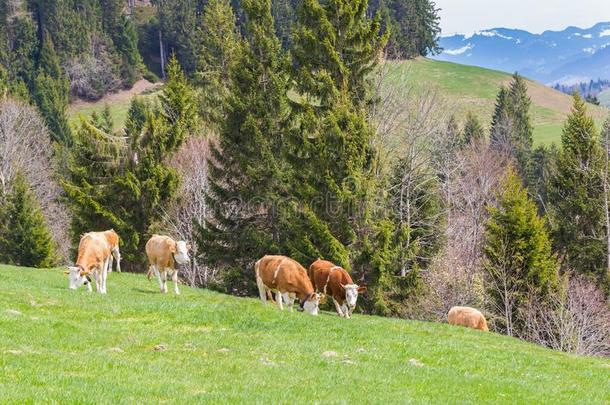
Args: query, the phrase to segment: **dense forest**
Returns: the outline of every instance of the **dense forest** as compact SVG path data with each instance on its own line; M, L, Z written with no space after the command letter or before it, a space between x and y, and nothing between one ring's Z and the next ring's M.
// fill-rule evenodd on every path
M253 263L265 254L286 254L305 265L323 257L347 269L358 283L369 287L360 307L363 312L425 320L443 320L452 305L469 305L484 309L493 330L570 352L597 355L610 354L610 315L607 299L610 288L610 208L609 193L610 119L599 129L587 113L587 104L577 93L563 129L561 146L534 146L530 113L531 102L525 80L518 75L498 93L490 126L472 114L458 117L434 90L416 95L400 81L387 85L395 60L438 52L439 18L435 3L428 0L211 0L207 1L39 0L0 0L0 147L5 157L0 162L0 259L5 263L44 268L69 261L82 232L114 228L120 236L125 270L144 272L144 243L156 231L194 242L193 261L181 271L186 283L239 295L254 295ZM165 80L158 97L132 99L125 128L117 128L108 109L69 126L65 111L72 98L97 99L120 88L128 88L141 77Z

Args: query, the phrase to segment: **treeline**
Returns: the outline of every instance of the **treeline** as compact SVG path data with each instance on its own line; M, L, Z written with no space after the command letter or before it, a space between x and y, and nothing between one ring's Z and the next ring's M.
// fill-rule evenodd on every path
M571 95L577 92L589 102L593 104L599 105L600 103L597 97L600 93L610 88L610 80L599 79L595 81L591 80L588 82L582 82L577 84L569 85L565 85L557 83L553 87L554 89L562 92Z

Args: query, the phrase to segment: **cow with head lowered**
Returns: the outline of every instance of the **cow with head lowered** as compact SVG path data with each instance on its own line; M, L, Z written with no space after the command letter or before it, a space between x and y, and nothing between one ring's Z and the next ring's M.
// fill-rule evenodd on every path
M285 256L281 256L267 255L257 261L254 267L260 298L263 302L267 302L267 295L274 292L276 296L276 303L280 309L283 309L283 302L284 300L291 311L295 300L298 298L300 302L300 309L310 314L314 315L318 315L319 296L316 294L305 269L298 262Z
M91 284L91 276L93 275L96 282L96 290L103 295L107 293L106 285L107 275L112 253L110 245L106 237L103 232L91 232L82 235L79 243L77 260L74 266L69 266L66 273L69 277L69 289L76 289L82 285L86 285L89 291L92 291Z
M316 291L326 296L331 296L335 305L335 309L340 317L350 318L356 306L358 295L366 291L366 287L355 284L347 271L329 261L318 259L309 267L309 276Z

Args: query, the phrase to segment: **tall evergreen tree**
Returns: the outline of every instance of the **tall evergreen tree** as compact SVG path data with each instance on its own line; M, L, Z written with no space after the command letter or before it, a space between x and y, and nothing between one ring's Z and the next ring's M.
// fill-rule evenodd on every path
M529 111L531 104L531 100L527 92L527 86L523 77L515 73L508 88L502 87L498 94L492 122L490 139L491 145L497 148L503 148L514 157L519 173L528 185L533 181L532 176L531 158L533 142L533 128Z
M397 58L413 58L417 56L425 56L438 53L440 49L438 41L441 30L439 12L434 1L426 0L374 0L369 3L372 13L378 11L382 14L384 22L384 29L390 33L389 43L387 50L390 57Z
M201 23L200 34L202 40L201 49L198 55L197 69L195 75L195 82L199 87L202 95L200 112L202 117L210 127L218 130L225 118L227 104L229 93L230 74L238 45L238 37L236 31L236 21L229 0L210 0L204 11Z
M563 268L578 272L602 277L606 270L604 215L604 195L602 174L604 169L603 153L594 121L587 113L585 103L580 96L576 93L572 110L564 126L562 137L562 148L557 164L557 173L552 181L551 192L555 243L561 254Z
M473 143L484 142L486 139L484 130L481 124L476 115L471 112L469 112L466 117L463 132L463 138L464 144L468 145Z
M33 84L33 97L42 115L50 130L53 140L63 145L70 145L72 136L70 128L68 124L66 113L68 102L69 85L67 80L62 71L59 60L50 37L47 32L44 36L38 62L37 75Z
M376 174L379 164L373 140L374 131L367 121L367 109L372 101L368 79L369 73L376 65L388 37L380 34L380 18L370 19L366 15L367 1L332 0L328 1L304 0L300 7L293 38L292 53L295 57L293 79L299 98L294 104L299 125L290 138L290 160L294 168L293 195L300 204L300 211L291 222L293 233L290 237L288 249L292 256L304 263L321 256L350 270L354 265L356 277L367 278L380 312L386 311L383 301L384 297L373 292L382 290L381 280L392 280L392 223L374 215L373 207L382 195Z
M185 138L193 129L196 121L194 97L175 59L171 59L168 68L168 80L160 97L161 105L159 110L136 99L132 101L125 130L126 138L110 135L86 121L76 135L68 166L69 178L63 183L73 215L73 234L75 238L88 229L113 228L121 235L123 255L126 269L141 270L142 254L151 225L160 220L164 208L173 198L179 184L178 172L166 165L167 160L180 146Z
M286 182L288 171L285 164L283 145L286 131L291 127L287 96L289 60L281 50L281 46L275 35L270 0L244 0L243 7L246 18L246 32L236 51L234 67L231 71L230 91L224 123L220 128L219 145L213 148L213 159L210 163L211 186L208 198L213 211L213 219L202 229L201 248L207 262L213 265L224 267L225 287L241 294L253 286L250 268L254 261L266 253L280 253L283 237L276 204L282 197L287 197Z
M527 191L523 188L521 180L511 168L500 191L498 206L490 209L490 218L486 226L486 238L484 250L486 260L484 266L487 277L487 290L491 300L491 311L497 316L499 329L512 336L519 333L523 325L523 310L531 293L539 298L543 298L554 291L558 284L558 263L551 250L551 243L545 227L544 221L537 216L537 206L528 196Z
M54 244L39 205L23 176L19 175L14 179L9 196L3 196L3 202L0 208L0 261L20 266L45 268L55 266L57 257Z

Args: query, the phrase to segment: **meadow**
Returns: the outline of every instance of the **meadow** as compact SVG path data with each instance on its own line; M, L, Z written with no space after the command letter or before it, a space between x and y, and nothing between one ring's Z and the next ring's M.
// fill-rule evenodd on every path
M505 403L610 403L610 360L586 358L553 351L508 337L448 325L357 315L346 321L327 311L316 317L297 312L280 311L253 298L236 298L209 291L181 286L181 296L159 294L156 281L150 282L142 274L110 273L108 283L108 295L88 294L85 289L69 291L63 269L42 270L0 266L0 403L146 403L155 402L186 403L214 402L245 403Z

